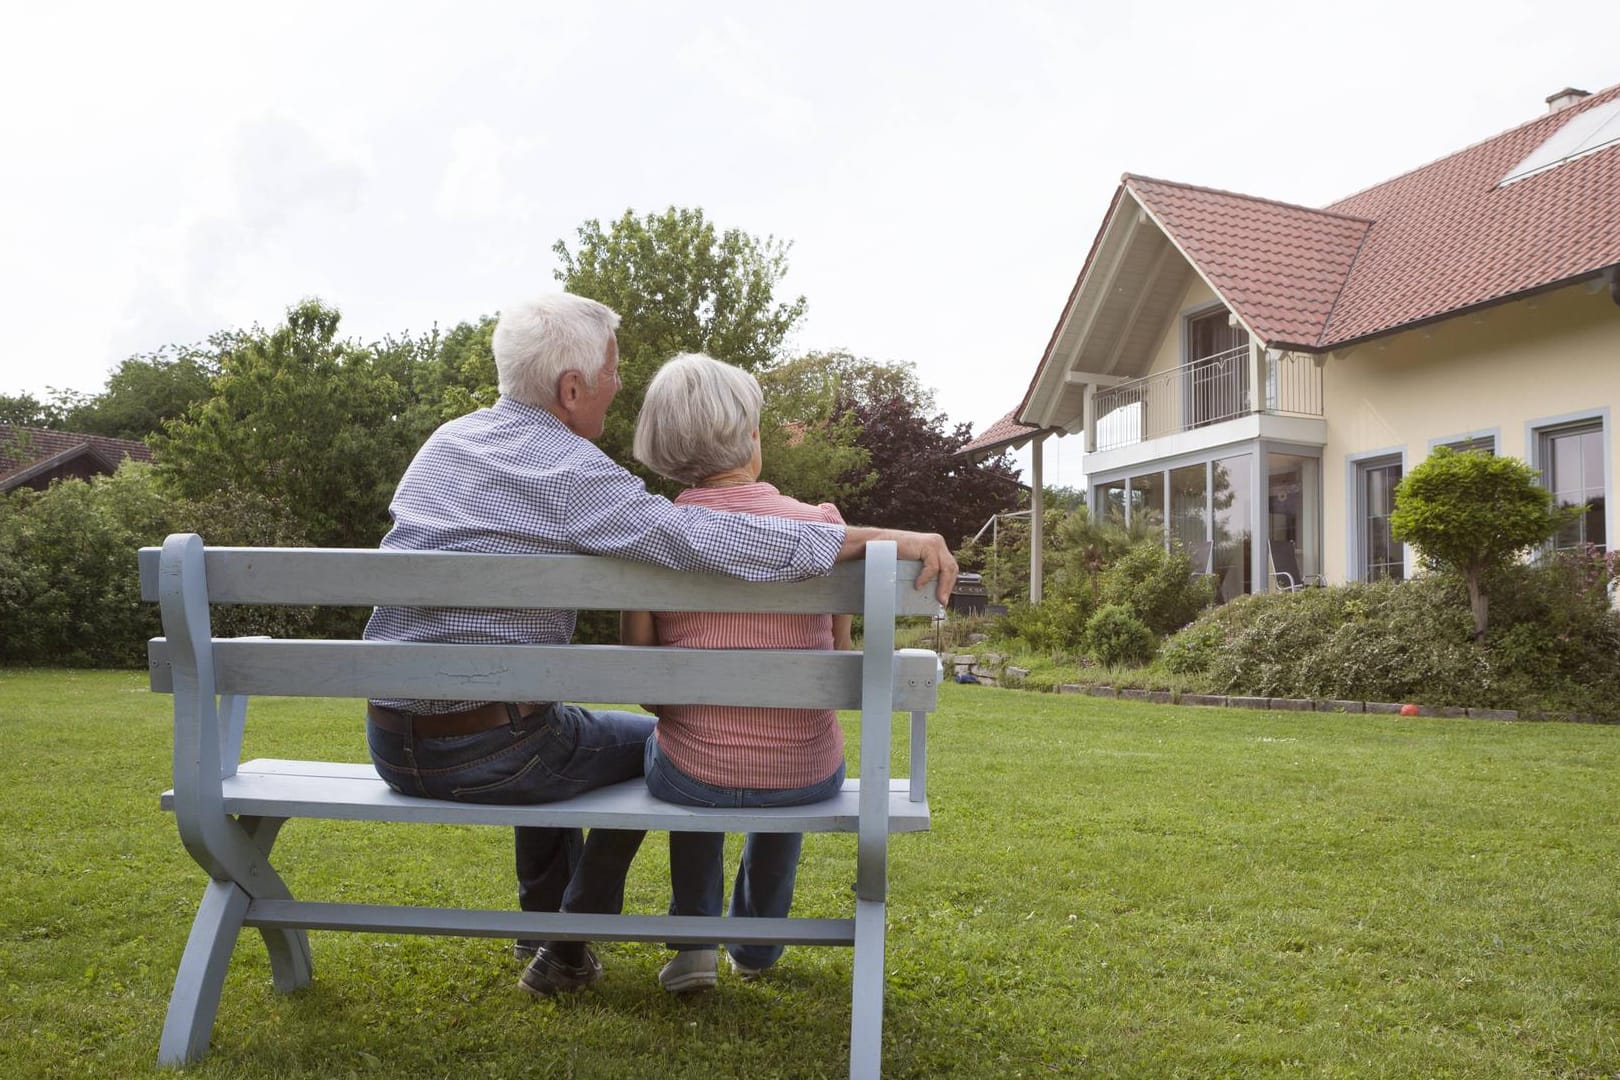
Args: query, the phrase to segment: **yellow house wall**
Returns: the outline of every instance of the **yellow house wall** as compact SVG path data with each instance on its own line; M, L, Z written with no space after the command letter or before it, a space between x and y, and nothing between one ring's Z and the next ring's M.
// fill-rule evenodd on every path
M1330 354L1323 369L1323 397L1328 439L1323 451L1324 569L1328 580L1340 583L1351 576L1352 463L1356 456L1379 452L1402 453L1407 471L1427 457L1431 444L1484 434L1495 435L1497 453L1533 461L1527 438L1530 425L1620 404L1620 311L1605 289L1594 292L1581 285L1488 309ZM1610 414L1606 422L1607 476L1611 491L1620 469ZM1614 498L1607 498L1606 530L1612 546L1616 535Z
M1185 316L1189 311L1216 303L1218 299L1212 289L1200 277L1193 275L1191 282L1185 290L1177 307L1175 316L1167 321L1162 331L1147 374L1178 370L1182 364L1182 334L1181 327Z

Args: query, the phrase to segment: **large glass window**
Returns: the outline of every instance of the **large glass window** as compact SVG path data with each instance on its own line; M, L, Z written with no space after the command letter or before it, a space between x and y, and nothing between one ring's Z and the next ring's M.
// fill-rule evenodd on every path
M1321 459L1279 448L1257 456L1252 442L1248 451L1097 483L1090 491L1098 513L1115 520L1128 508L1132 526L1145 527L1171 548L1187 554L1195 573L1213 576L1219 601L1270 588L1265 562L1268 549L1274 556L1279 544L1286 545L1285 562L1294 581L1319 580L1321 561ZM1261 561L1258 579L1254 564Z
M1561 506L1587 506L1585 514L1561 529L1554 539L1555 549L1573 548L1588 544L1606 550L1605 468L1602 425L1599 420L1589 423L1546 431L1541 434L1545 481L1552 490L1556 503Z
M1129 502L1131 509L1130 520L1133 526L1153 531L1162 536L1164 527L1164 508L1165 474L1161 471L1131 477L1129 483Z
M1317 565L1317 549L1320 463L1316 458L1272 452L1268 457L1267 503L1268 511L1268 540L1271 546L1273 570L1288 574L1284 584L1297 585L1310 581L1320 581L1320 571Z
M1226 600L1251 591L1250 571L1252 494L1250 472L1252 455L1242 454L1214 461L1212 473L1212 496L1215 549L1214 564L1220 598Z
M1394 540L1388 521L1394 508L1395 490L1403 475L1400 458L1385 458L1358 463L1358 520L1360 528L1360 571L1363 580L1372 581L1388 578L1403 579L1405 568L1404 545Z
M1207 524L1208 496L1208 468L1205 463L1170 470L1171 506L1171 539L1189 551L1209 539Z
M1125 482L1121 480L1099 487L1100 500L1096 512L1101 520L1113 520L1123 523L1125 519L1126 495Z

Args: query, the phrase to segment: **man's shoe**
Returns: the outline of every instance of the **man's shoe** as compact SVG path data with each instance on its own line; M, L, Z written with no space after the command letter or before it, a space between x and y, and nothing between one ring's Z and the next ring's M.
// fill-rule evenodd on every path
M540 942L519 940L514 943L512 950L515 959L526 962L532 959L539 950Z
M588 946L583 947L583 960L577 964L570 963L557 956L554 946L543 946L536 954L520 978L520 985L523 990L537 997L550 997L587 988L604 978L602 965Z
M725 955L729 966L738 977L745 981L755 981L762 977L765 969L749 967L737 961L728 949Z
M717 984L717 949L695 949L679 951L659 972L659 981L664 990L671 993L680 993L713 989Z

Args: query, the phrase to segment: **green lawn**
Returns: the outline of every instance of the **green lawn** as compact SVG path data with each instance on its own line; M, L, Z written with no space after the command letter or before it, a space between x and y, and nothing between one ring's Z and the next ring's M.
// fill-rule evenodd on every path
M889 1077L1101 1076L1620 1077L1620 727L1203 710L949 685L931 731L933 832L894 838L884 1070ZM515 988L518 966L495 941L313 933L315 985L289 998L272 994L264 951L250 933L233 959L210 1055L195 1077L824 1077L846 1070L849 951L794 948L768 980L684 1001L656 986L661 948L608 943L604 986L560 1003L533 1003ZM168 703L132 672L0 671L0 988L0 1075L34 1077L151 1075L167 994L203 880L156 801L168 778ZM500 830L301 822L285 829L277 859L294 890L307 897L511 906L510 835ZM364 757L361 728L351 703L270 701L249 712L248 753ZM797 912L846 914L854 848L849 837L809 838ZM657 911L667 898L663 843L652 837L632 873L630 908Z

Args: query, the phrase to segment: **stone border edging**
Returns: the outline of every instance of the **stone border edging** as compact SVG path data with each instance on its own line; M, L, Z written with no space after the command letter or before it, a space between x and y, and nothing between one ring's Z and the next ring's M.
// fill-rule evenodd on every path
M1155 690L1069 683L1056 686L1054 692L1133 700L1159 704L1247 708L1264 710L1399 715L1409 703L1200 694L1168 690ZM1616 723L1612 718L1547 711L1414 705L1418 717L1469 718L1504 721L1523 720L1585 723ZM1021 690L1021 680L1029 675L1029 670L1006 665L1004 656L989 653L983 656L942 654L941 660L957 675L967 674L978 684Z
M1074 694L1175 705L1245 708L1260 710L1400 715L1406 703L1201 694L1082 684L1059 684L1054 691L1060 694ZM1517 710L1415 705L1417 717L1464 717L1495 720L1518 720L1522 714ZM1598 721L1574 714L1536 712L1524 714L1522 718L1539 720Z

